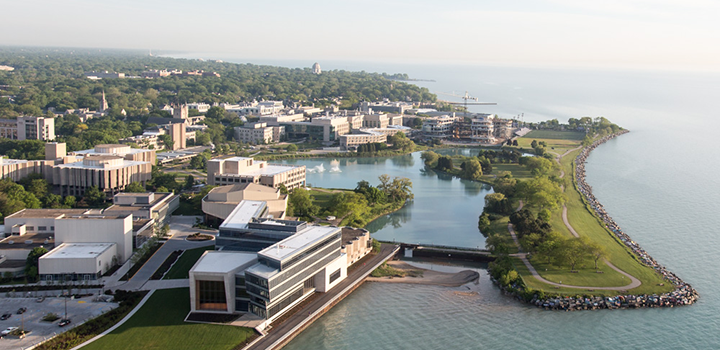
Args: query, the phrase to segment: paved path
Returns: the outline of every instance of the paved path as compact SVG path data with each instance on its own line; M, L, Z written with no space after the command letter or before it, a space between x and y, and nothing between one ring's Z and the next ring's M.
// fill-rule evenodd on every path
M389 244L383 244L381 252L368 260L348 274L348 277L326 293L322 293L311 302L303 307L279 325L268 331L270 332L243 350L273 349L282 338L287 335L291 335L297 327L301 325L314 315L321 313L325 305L337 295L343 292L347 287L351 286L354 282L373 270L375 266L387 258L397 248L393 245Z
M568 288L581 289L606 290L628 290L638 287L642 284L640 280L616 267L606 259L603 259L607 266L630 279L631 283L627 285L618 287L603 287L581 286L570 285L552 282L545 279L537 272L527 258L527 254L522 253L522 250L511 222L508 225L508 230L510 233L521 254L517 254L513 255L520 258L531 273L533 277L542 282L550 285ZM575 237L579 237L579 235L570 224L567 217L567 207L563 203L562 217L564 224ZM569 150L555 158L556 162L560 165L560 159L571 152L581 148L582 146ZM563 178L565 174L561 167L559 178ZM521 210L523 206L522 200L517 210ZM564 191L564 186L562 186L562 190Z
M195 216L172 216L170 226L170 234L173 236L165 242L162 246L142 267L129 281L122 281L116 280L123 275L116 273L111 280L106 280L105 289L144 290L149 290L153 288L143 287L150 279L153 274L162 264L173 251L190 249L212 245L214 245L215 241L203 241L197 242L187 241L186 237L191 234L198 232L205 232L214 234L214 231L197 229L192 227L195 223Z
M147 293L145 297L141 300L135 308L122 319L114 325L105 331L98 335L75 347L70 350L77 350L97 340L113 331L119 327L132 317L147 301L151 296L155 292L151 290L151 291Z

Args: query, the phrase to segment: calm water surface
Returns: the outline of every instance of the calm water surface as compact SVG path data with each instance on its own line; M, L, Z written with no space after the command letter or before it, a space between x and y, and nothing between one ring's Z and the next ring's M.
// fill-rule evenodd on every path
M468 92L484 101L497 102L497 106L472 107L477 112L497 113L504 118L523 114L526 121L603 116L632 131L600 147L592 153L587 164L588 183L594 187L595 195L619 224L655 258L694 286L702 296L694 306L682 308L577 312L547 312L523 305L500 294L483 273L478 285L467 286L479 294L471 297L454 293L468 289L394 284L366 283L290 343L285 349L523 349L720 349L720 281L717 277L719 255L720 169L716 150L720 128L720 76L716 73L697 73L599 70L593 71L449 65L407 65L348 62L320 62L323 68L408 73L411 77L437 80L417 83L435 92ZM357 180L373 178L391 168L401 176L413 176L418 208L426 191L429 198L442 198L420 213L409 207L408 220L397 219L401 227L378 223L374 235L399 239L402 228L414 228L401 236L416 241L459 245L457 239L475 234L471 228L458 234L435 224L446 219L444 209L466 199L474 206L467 214L468 227L475 225L484 194L468 190L460 180L446 180L422 173L417 156L412 156L414 164L402 166L393 164L396 160L378 160L379 164L357 164L353 171L340 167L342 174L308 175L308 181L320 187L354 187ZM313 62L284 61L271 63L295 67L309 67ZM482 244L482 238L467 241L466 246ZM248 61L224 57L212 57L237 62Z

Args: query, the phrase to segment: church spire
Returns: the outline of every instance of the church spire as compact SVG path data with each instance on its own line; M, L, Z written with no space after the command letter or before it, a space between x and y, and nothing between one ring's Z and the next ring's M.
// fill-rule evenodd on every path
M100 111L101 112L105 111L110 108L109 107L107 102L104 90L102 92L102 97Z

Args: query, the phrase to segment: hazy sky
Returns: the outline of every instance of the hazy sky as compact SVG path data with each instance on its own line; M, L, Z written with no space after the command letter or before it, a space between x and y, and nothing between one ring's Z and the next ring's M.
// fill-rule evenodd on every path
M720 70L720 0L555 0L537 1L427 0L241 1L204 0L200 1L176 0L157 1L149 0L4 0L0 29L0 45L13 45L124 48L218 53L224 56L253 59L275 59L409 61L458 61L482 64L528 64L533 65L662 67Z

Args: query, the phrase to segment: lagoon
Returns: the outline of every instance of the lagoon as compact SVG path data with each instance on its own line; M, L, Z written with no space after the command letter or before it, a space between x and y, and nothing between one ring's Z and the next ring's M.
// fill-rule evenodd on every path
M393 241L407 243L431 244L472 248L485 248L485 239L477 228L477 220L483 209L485 195L492 192L491 186L478 182L463 180L426 168L420 158L421 151L401 156L372 158L366 157L333 159L329 158L293 160L282 161L286 164L306 165L307 169L307 184L311 187L354 189L360 181L365 180L375 187L379 184L378 176L386 173L392 177L408 177L412 182L415 199L398 211L381 217L370 223L366 228L370 231L373 238L384 241ZM477 154L477 150L461 149L456 152ZM450 149L443 152L454 152Z

